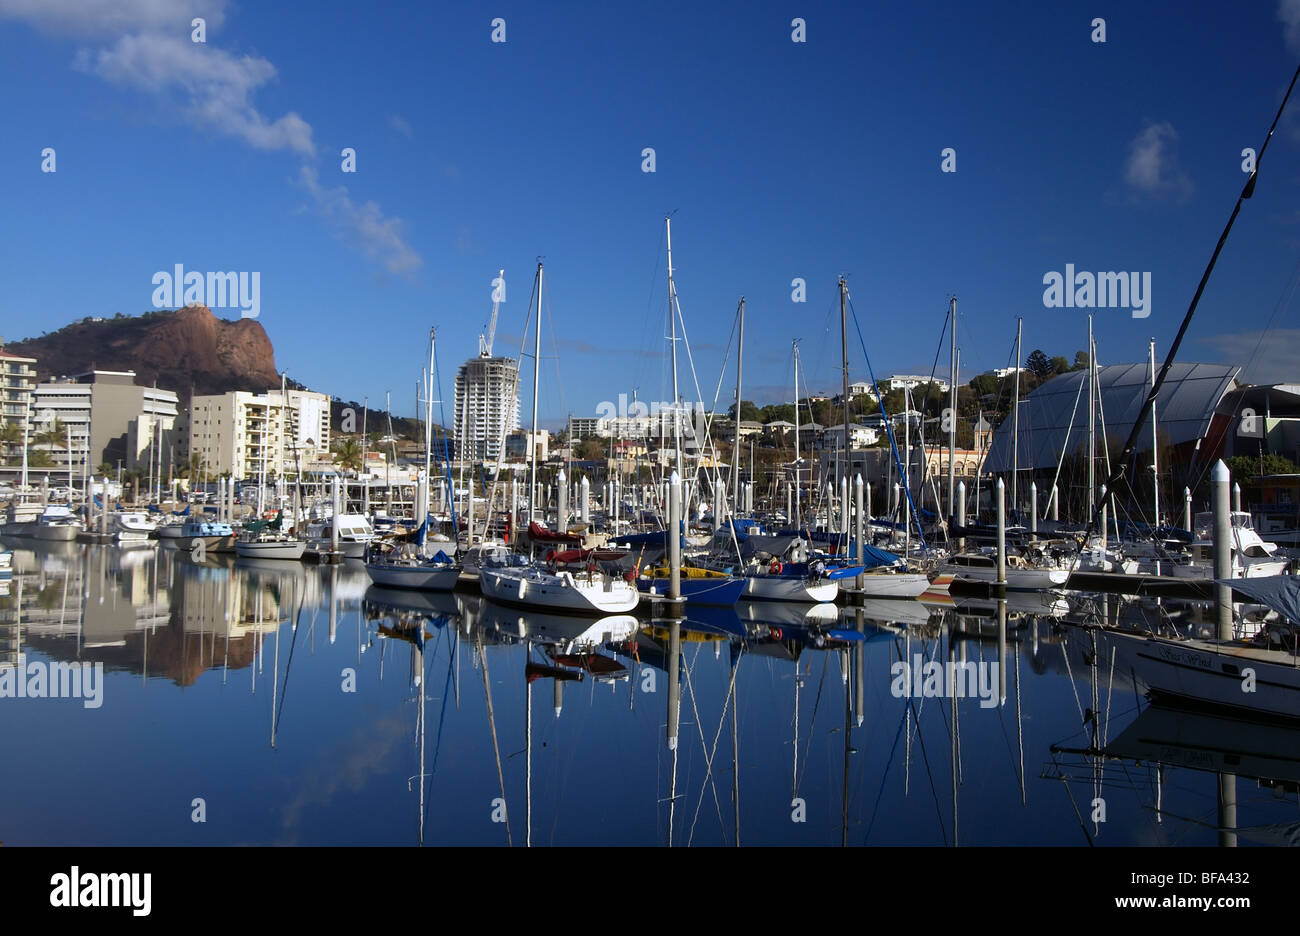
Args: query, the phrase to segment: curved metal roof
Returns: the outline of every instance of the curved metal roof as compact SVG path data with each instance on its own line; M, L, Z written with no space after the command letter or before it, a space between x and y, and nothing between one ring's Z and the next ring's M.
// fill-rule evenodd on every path
M1087 369L1056 376L1037 388L1020 402L1019 469L1055 468L1062 456L1086 452L1088 431ZM1239 367L1224 364L1174 363L1156 401L1158 429L1174 446L1206 437L1211 420L1224 396L1235 388ZM1128 435L1150 388L1149 363L1106 365L1098 369L1101 403L1097 426L1097 452L1102 454L1102 431L1112 442L1111 457L1117 457L1115 447ZM986 472L1006 472L1012 469L1013 421L1009 414L995 430L983 468ZM1149 430L1140 436L1136 451L1150 451Z

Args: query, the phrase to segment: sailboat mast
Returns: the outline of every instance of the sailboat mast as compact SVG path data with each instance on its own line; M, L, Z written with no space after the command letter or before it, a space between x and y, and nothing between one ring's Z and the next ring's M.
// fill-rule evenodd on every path
M1088 394L1089 405L1088 426L1088 511L1090 519L1096 510L1095 497L1095 393L1094 374L1095 360L1093 332L1093 317L1089 313L1088 320Z
M950 302L950 379L948 440L949 456L947 475L947 499L949 522L953 522L957 513L955 503L955 463L957 396L957 342L956 297L951 297Z
M733 491L731 512L733 517L739 512L741 503L740 497L741 439L741 408L745 298L741 296L738 310L739 322L738 349L736 387L736 402L733 439Z
M679 478L684 478L681 449L680 428L678 374L678 366L676 350L677 337L676 326L676 298L671 249L671 218L665 218L666 230L668 290L673 391L672 412L675 446L675 463Z
M532 414L532 428L529 442L530 460L529 523L533 523L537 486L536 476L537 468L536 460L537 452L536 438L538 418L538 391L540 372L540 327L542 306L543 265L539 259L537 270L537 298L535 330Z
M846 315L847 283L844 277L840 276L838 281L840 297L842 351L842 396L843 424L842 443L844 455L841 479L846 479L850 473L849 460L850 424L849 375L847 352L847 334ZM847 517L846 504L841 504L841 518ZM848 523L842 521L847 535Z
M1152 456L1153 486L1153 526L1160 526L1159 464L1158 459L1158 442L1156 400L1153 394L1151 402ZM1149 340L1149 361L1151 382L1154 389L1156 379L1155 358L1155 341L1154 337Z
M1019 421L1021 356L1021 345L1023 318L1018 316L1015 361L1015 391L1013 409L1013 438L1012 471L1010 491L1011 499L1011 507L1017 523L1019 523L1019 509L1017 492L1018 474Z
M794 444L795 448L794 475L795 482L793 528L799 530L801 521L801 489L799 435L800 424L799 405L799 364L798 339L792 340L794 363Z

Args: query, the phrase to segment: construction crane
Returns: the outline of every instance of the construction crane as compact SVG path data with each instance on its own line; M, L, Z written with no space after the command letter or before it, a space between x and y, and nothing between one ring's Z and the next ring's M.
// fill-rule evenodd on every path
M480 333L480 344L479 357L484 358L491 357L500 301L504 301L505 286L504 281L504 271L502 268L493 283L493 308L486 332L486 337Z

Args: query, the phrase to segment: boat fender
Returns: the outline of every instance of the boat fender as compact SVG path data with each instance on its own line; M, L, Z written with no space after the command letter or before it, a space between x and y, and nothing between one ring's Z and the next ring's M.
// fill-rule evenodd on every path
M518 588L517 595L519 600L523 600L525 596L527 585L527 580L521 577L518 583Z

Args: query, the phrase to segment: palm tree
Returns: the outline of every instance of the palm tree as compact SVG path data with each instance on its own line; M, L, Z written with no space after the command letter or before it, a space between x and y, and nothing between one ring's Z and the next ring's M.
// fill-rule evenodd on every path
M206 470L206 466L203 457L198 454L192 454L188 462L181 462L177 464L175 471L177 477L185 479L192 483L200 479Z
M0 450L7 456L12 447L22 443L22 427L17 421L6 421L0 424Z
M33 443L40 446L55 447L65 447L67 430L65 424L56 416L48 427L33 437Z
M343 439L337 445L335 451L335 461L338 466L345 471L360 472L362 465L362 449L356 441L351 439Z

